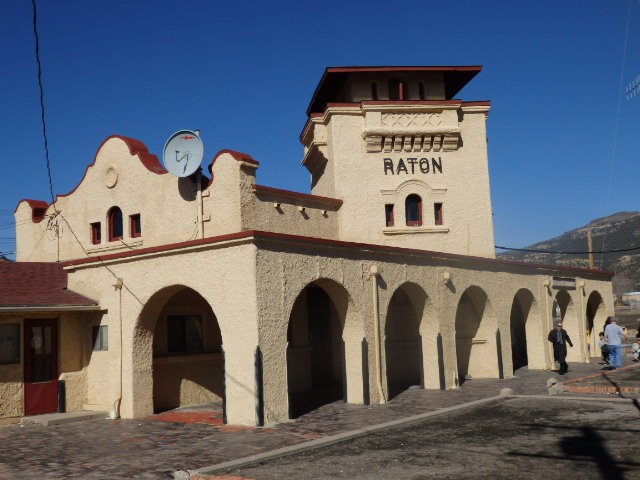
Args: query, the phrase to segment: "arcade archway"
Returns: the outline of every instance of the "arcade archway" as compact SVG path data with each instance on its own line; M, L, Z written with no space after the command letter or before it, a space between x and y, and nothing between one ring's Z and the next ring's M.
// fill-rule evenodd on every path
M389 303L385 326L385 355L388 398L390 399L412 386L424 386L422 339L420 332L420 326L426 299L426 295L420 287L414 284L405 284L395 291Z
M510 316L510 322L511 344L513 369L514 373L518 369L529 365L529 354L528 356L529 347L528 342L532 341L531 326L528 320L534 300L531 292L523 289L518 291L513 301Z
M189 405L219 402L223 400L223 374L222 337L215 314L206 300L194 290L183 286L174 286L162 290L150 298L142 312L136 334L134 351L143 367L141 371L148 371L150 378L141 379L151 388L153 411L158 412L183 406ZM144 364L150 365L149 369L144 368Z
M348 300L348 295L344 288L336 283L328 280L320 280L307 285L297 297L290 316L287 335L288 344L287 353L287 374L290 418L295 418L320 406L341 399L346 399L345 386L345 349L342 337Z
M458 381L460 385L470 378L487 378L498 377L500 373L499 361L501 357L496 340L499 335L496 320L485 292L478 287L473 286L468 288L462 295L459 301L456 313L455 328L456 353L457 357Z

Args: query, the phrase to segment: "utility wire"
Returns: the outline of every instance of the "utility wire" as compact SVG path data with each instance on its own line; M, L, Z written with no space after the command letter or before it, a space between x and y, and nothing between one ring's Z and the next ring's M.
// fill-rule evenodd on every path
M42 78L42 71L39 50L39 39L37 25L37 15L36 0L32 0L33 10L33 25L35 40L35 52L38 70L38 79L40 95L41 119L42 123L45 153L49 184L53 208L56 210L54 193L49 154L46 126L45 113L44 94Z
M573 254L577 255L592 254L597 254L614 253L634 251L640 250L640 246L636 247L627 248L621 249L601 250L597 251L555 251L535 249L517 248L508 247L500 246L495 245L494 247L497 249L513 251L519 251L533 253L558 254Z
M607 211L610 208L612 199L613 184L616 158L620 115L622 99L624 95L624 72L627 58L628 42L631 19L631 13L633 1L629 0L629 4L627 12L627 22L625 34L622 62L620 73L620 79L618 91L618 98L614 130L614 134L611 157L608 188L606 204ZM601 252L593 252L601 254L599 263L601 268L604 260L603 254L608 252L604 251L607 233L602 236L601 248Z

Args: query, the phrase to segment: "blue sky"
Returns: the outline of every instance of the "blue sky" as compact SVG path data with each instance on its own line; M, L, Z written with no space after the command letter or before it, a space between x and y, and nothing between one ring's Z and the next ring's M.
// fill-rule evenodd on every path
M101 142L113 133L142 140L159 157L167 137L177 129L201 129L208 162L219 149L229 148L247 152L262 163L257 175L259 184L310 192L308 172L298 164L303 153L298 137L306 119L305 109L326 66L365 65L483 65L484 70L457 96L464 100L492 100L488 122L489 154L496 245L523 247L620 210L638 210L640 96L626 100L623 87L640 74L640 2L636 0L539 0L535 2L471 0L383 2L317 1L248 2L194 1L66 1L38 0L38 20L50 157L55 194L66 194L78 184ZM51 201L43 146L30 0L3 0L0 4L1 85L0 138L3 148L0 190L0 252L14 250L13 211L21 198Z

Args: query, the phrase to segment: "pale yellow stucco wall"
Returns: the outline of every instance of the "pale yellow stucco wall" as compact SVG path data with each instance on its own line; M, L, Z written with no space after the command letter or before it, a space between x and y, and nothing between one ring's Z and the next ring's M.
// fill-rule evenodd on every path
M411 100L422 80L428 101L409 105L367 102L370 81L348 83L343 94L348 104L334 104L310 119L302 135L305 165L313 174L312 196L257 186L258 162L237 152L223 151L212 160L211 181L198 192L193 179L179 179L148 166L153 159L132 149L130 140L113 136L102 145L76 189L49 206L45 220L33 223L30 204L21 201L16 210L18 261L82 261L68 264L69 288L99 302L101 312L60 316L60 373L67 383L67 407L101 409L130 418L151 415L155 409L220 400L219 386L224 379L227 420L231 423L255 425L259 403L255 366L256 348L262 352L265 422L282 421L289 417L289 388L304 392L311 382L307 373L311 348L302 341L291 349L286 338L292 313L301 292L312 282L327 292L338 316L344 350L345 400L351 403L382 402L388 395L388 360L401 349L384 345L392 295L401 288L419 317L422 383L427 388L457 388L462 371L474 378L513 375L510 323L514 298L526 303L525 332L529 369L550 369L553 365L547 334L551 327L554 297L563 299L564 324L576 346L569 350L568 361L588 361L586 306L591 295L600 296L593 325L596 331L613 311L611 284L607 273L495 262L486 134L487 102L469 104L445 100L442 74L432 72L423 77L407 76ZM209 307L222 336L222 349L208 348L194 355L165 355L162 325L168 306L186 314ZM0 418L17 417L22 409L22 365L0 366ZM113 205L123 209L124 238L112 242L107 239L107 213ZM404 200L411 193L422 198L422 226L405 226ZM108 326L108 351L92 350L91 326ZM574 277L576 289L555 289L551 280L553 276ZM131 238L128 221L131 214L141 214L142 236ZM103 239L99 245L91 244L90 223L101 222ZM387 99L391 73L379 77L379 100ZM444 225L435 225L433 203L443 203ZM394 204L394 226L385 225L385 204ZM201 299L193 304L177 300L185 290ZM296 361L296 370L287 368L288 348ZM419 169L422 158L430 165L428 173ZM402 158L407 171L397 169ZM419 252L382 247L406 247ZM395 166L385 169L385 158Z
M18 324L20 328L20 363L0 365L0 422L14 422L24 415L24 334L24 320L44 318L57 320L58 334L58 380L64 380L66 392L65 400L67 412L81 410L86 400L86 373L85 368L87 364L86 351L91 348L89 321L86 314L69 312L43 313L39 311L29 313L0 314L0 324ZM89 335L88 341L86 337L87 331Z
M444 370L446 389L457 386L456 333L456 315L462 294L470 289L478 289L486 294L487 302L475 340L484 342L473 346L469 374L477 378L512 375L510 327L509 323L512 305L518 290L526 289L533 295L535 304L526 320L529 368L536 369L552 368L550 345L546 338L551 325L551 296L554 292L543 285L552 276L563 272L532 267L501 267L490 264L471 268L463 261L428 256L392 255L374 255L337 246L336 248L286 244L286 251L276 244L267 245L262 241L257 260L257 277L261 292L258 302L260 343L268 370L265 374L265 402L268 406L265 416L272 421L281 420L287 416L286 333L291 311L298 295L310 282L318 282L327 289L343 317L347 380L347 397L350 402L363 403L362 341L364 337L369 345L368 370L371 377L366 381L373 402L380 401L377 385L373 318L373 301L370 276L370 265L376 265L381 271L378 284L381 341L384 346L385 319L390 299L398 288L409 283L419 286L424 292L426 302L420 327L423 342L424 384L427 388L440 388L439 367ZM586 337L580 335L586 319L583 308L577 315L574 324L566 325L575 340L575 348L571 350L572 361L586 361ZM591 290L596 290L610 299L611 284L605 278L585 278L585 294L581 288L570 293L577 304ZM442 335L443 348L442 367L438 366L437 335ZM385 382L385 351L384 347L380 348L383 386ZM497 335L499 330L502 371L498 371ZM604 311L612 312L614 306L605 302L602 307ZM443 281L445 271L451 280L448 284Z
M24 410L23 369L23 348L20 344L20 363L4 364L0 365L0 425L4 423L8 423L23 415ZM22 320L20 316L14 315L4 315L0 317L0 324L16 324L20 325L20 337L22 340Z
M486 118L489 107L451 105L437 105L400 106L378 105L329 106L323 115L311 119L303 135L303 143L309 156L319 157L321 150L328 164L312 190L315 195L330 195L347 200L339 211L340 239L481 256L494 257L492 214L490 198L486 135ZM421 195L423 225L408 227L405 222L405 199L411 193ZM452 131L461 138L455 147L417 148L414 138L439 138ZM368 137L379 135L395 141L392 147L369 148ZM394 204L395 223L391 228L385 225L385 204ZM443 203L444 225L434 225L434 203ZM385 158L393 164L393 169L385 169ZM421 162L430 168L426 174L420 168ZM398 169L401 160L407 169ZM433 165L434 158L442 172Z
M131 418L153 414L153 330L164 305L173 294L186 287L200 294L211 307L219 325L225 352L226 388L229 422L244 424L255 424L255 378L253 370L255 348L257 344L256 284L254 271L255 247L235 242L222 249L219 245L206 249L178 250L172 254L151 255L133 262L117 260L70 269L70 288L81 292L88 284L102 288L101 304L107 312L102 321L115 336L109 354L109 368L90 365L88 371L88 395L92 402L111 406L119 397L119 329L122 321L122 416ZM116 278L122 279L123 288L119 290L112 287ZM199 396L196 401L200 403L215 397ZM192 399L195 395L192 389L185 396ZM212 366L218 361L212 357Z

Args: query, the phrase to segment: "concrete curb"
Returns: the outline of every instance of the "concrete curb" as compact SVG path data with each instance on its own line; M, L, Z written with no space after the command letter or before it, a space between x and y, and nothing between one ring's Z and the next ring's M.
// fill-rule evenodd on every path
M491 397L478 400L421 414L338 434L262 453L192 470L173 472L174 479L188 479L195 475L210 474L237 468L315 449L356 438L372 433L400 426L405 427L424 422L429 419L476 408L482 406L503 401L514 397L503 395Z
M552 396L548 395L524 395L516 394L510 398L528 398L535 399L554 400L565 401L580 402L599 403L597 402L609 403L613 402L620 403L628 403L632 401L632 399L617 396L607 397L586 397L583 395L556 395Z
M619 372L629 370L640 366L640 364L632 364L620 368L615 370L603 371L585 376L560 382L566 386L570 385L586 380L603 376L609 376L614 375Z

